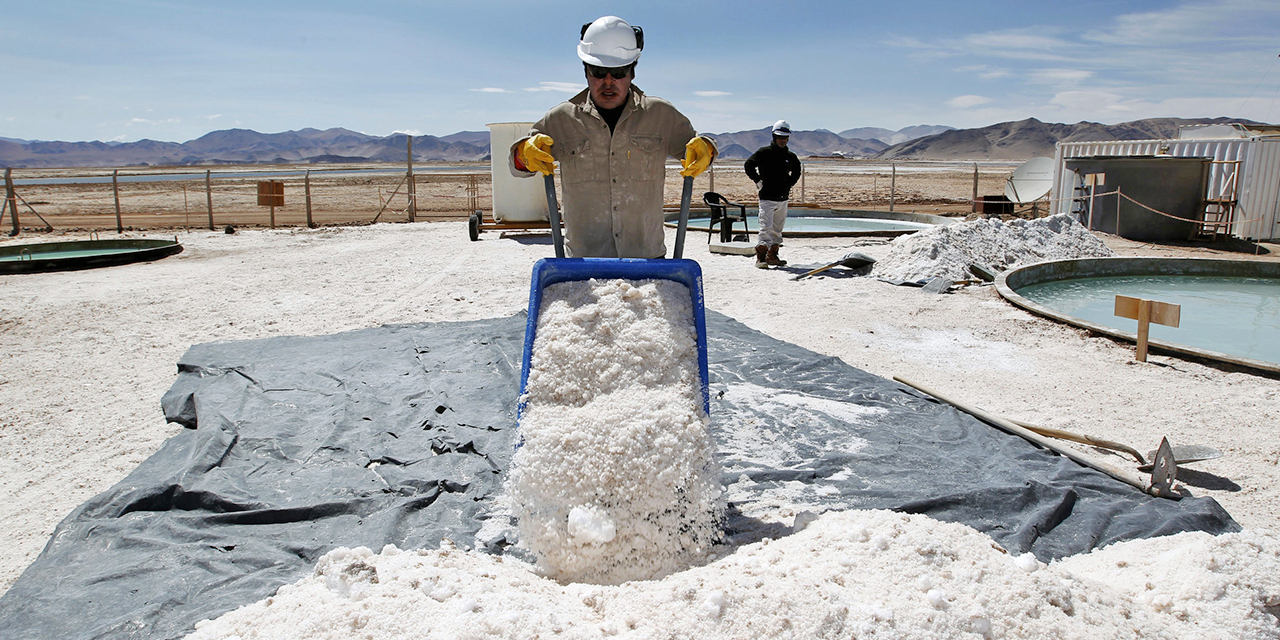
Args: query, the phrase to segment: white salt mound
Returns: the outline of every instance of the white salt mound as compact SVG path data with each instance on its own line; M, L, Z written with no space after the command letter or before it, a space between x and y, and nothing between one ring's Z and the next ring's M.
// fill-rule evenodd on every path
M1046 565L1029 556L1012 556L968 526L886 511L849 511L825 513L791 536L741 547L713 562L656 580L609 586L558 583L509 558L460 551L446 541L439 550L403 552L389 546L378 555L365 548L336 550L322 557L313 574L262 601L198 624L192 639L369 638L376 640L410 638L696 638L703 639L822 638L940 639L944 638L1071 639L1187 638L1228 639L1280 637L1273 611L1280 603L1280 539L1262 530L1216 536L1196 532L1127 542Z
M702 401L697 342L689 290L668 280L588 280L557 283L544 289L519 428L523 443L515 454L506 487L520 531L522 545L535 553L542 571L559 580L609 584L660 577L700 560L718 537L722 490Z
M970 264L981 264L999 271L1026 264L1047 260L1114 256L1114 252L1067 213L1033 220L1013 220L1005 222L995 219L982 219L935 227L894 239L887 255L875 264L871 276L893 280L913 281L943 277L953 280L973 278L968 269Z

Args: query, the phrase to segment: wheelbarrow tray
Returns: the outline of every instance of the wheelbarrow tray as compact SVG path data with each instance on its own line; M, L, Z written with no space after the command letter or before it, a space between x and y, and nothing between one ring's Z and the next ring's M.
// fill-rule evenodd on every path
M683 284L689 289L697 338L699 374L704 409L709 415L709 392L704 298L701 267L696 261L687 259L625 259L603 258L544 258L534 264L532 275L525 340L523 350L520 384L520 397L525 394L537 324L544 288L562 282L595 279L619 279L632 280L661 279ZM523 409L523 402L519 402L518 411Z

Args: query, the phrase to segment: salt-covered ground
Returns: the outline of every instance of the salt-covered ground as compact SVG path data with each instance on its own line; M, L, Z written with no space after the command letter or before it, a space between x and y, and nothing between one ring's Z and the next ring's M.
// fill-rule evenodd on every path
M1192 494L1214 496L1247 530L1217 539L1191 535L1126 543L1108 551L1037 568L982 547L981 536L927 520L876 514L825 515L802 532L657 581L612 587L563 587L534 578L524 567L455 551L374 555L353 565L355 552L338 552L320 566L322 573L350 565L350 579L311 578L294 588L301 597L319 581L332 613L365 611L363 635L347 626L341 636L397 637L379 603L409 603L412 591L354 600L362 576L391 572L376 588L393 589L396 563L452 563L446 579L507 581L493 590L511 597L508 613L484 596L436 599L416 586L432 603L494 614L456 620L471 625L455 636L484 635L480 618L511 622L511 629L540 629L556 607L557 624L590 636L595 620L620 633L669 620L671 634L729 622L723 637L788 633L799 638L829 617L850 632L870 623L883 635L900 624L908 637L953 636L965 629L1025 637L1018 629L1069 604L1063 637L1214 637L1204 620L1223 620L1222 637L1272 637L1277 588L1251 576L1253 565L1274 575L1275 539L1259 532L1280 525L1280 449L1274 436L1280 404L1276 380L1157 355L1144 364L1133 361L1133 347L1036 317L1003 302L991 287L970 287L942 297L865 278L817 276L794 282L788 272L754 269L749 258L706 254L700 234L690 234L687 253L703 265L708 306L758 330L885 377L901 374L1004 416L1153 449L1159 440L1215 446L1226 455L1179 472ZM38 553L58 521L80 503L118 481L178 428L164 423L158 401L176 377L176 361L190 344L291 334L318 335L390 323L462 320L511 315L527 305L530 269L551 247L487 235L469 243L464 222L180 235L188 250L158 262L89 271L0 277L0 533L0 588L6 588ZM891 245L842 239L789 239L782 256L797 263L831 263L853 249L884 259ZM1107 240L1120 255L1246 256ZM790 524L798 509L781 499L772 518ZM731 575L741 587L702 588ZM862 517L867 541L854 540L855 521ZM786 602L769 610L764 597ZM757 621L765 609L782 616Z

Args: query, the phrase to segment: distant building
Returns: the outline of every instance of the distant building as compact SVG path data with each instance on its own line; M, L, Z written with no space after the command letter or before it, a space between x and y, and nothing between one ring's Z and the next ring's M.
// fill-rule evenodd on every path
M1102 208L1096 201L1086 206L1083 202L1088 193L1114 192L1114 187L1103 190L1103 174L1087 176L1067 168L1068 161L1092 158L1151 157L1202 158L1205 162L1203 196L1199 210L1188 219L1199 221L1225 219L1216 231L1252 240L1276 240L1280 236L1280 126L1231 124L1181 126L1178 138L1163 140L1124 140L1060 142L1055 145L1055 167L1051 201L1052 213L1080 213L1085 210L1097 212ZM1109 211L1118 212L1122 198L1114 195L1108 197Z

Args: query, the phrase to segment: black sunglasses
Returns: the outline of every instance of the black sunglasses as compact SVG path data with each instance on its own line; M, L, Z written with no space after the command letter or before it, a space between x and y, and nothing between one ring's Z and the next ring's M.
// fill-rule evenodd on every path
M611 76L615 79L621 80L629 76L634 68L634 64L629 65L622 67L602 67L584 63L587 73L592 77L596 79L602 79L607 76Z

